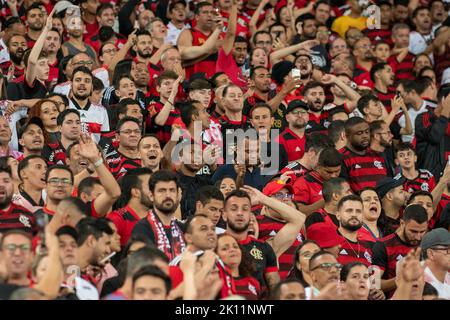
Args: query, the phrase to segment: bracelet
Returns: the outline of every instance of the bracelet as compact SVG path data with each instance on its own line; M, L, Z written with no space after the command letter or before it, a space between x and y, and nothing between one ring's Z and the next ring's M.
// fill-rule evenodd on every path
M103 159L101 158L94 163L94 167L97 168L102 164L103 164Z

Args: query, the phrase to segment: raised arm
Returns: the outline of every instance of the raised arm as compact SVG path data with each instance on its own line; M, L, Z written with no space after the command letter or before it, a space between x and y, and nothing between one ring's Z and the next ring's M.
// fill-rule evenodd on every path
M402 135L409 135L413 133L413 128L411 118L409 114L406 106L402 98L402 97L399 96L398 98L395 97L392 102L392 105L399 104L400 104L400 108L402 109L403 113L405 116L405 127L403 128L401 128L400 133ZM398 101L395 100L399 99L398 100Z
M25 75L25 79L30 87L36 78L36 66L38 62L39 56L41 53L46 38L48 33L52 28L52 18L54 13L54 9L47 18L46 23L41 33L32 49L28 58L28 64Z
M233 48L237 26L237 2L238 1L234 0L233 3L230 14L228 24L228 29L226 35L225 40L223 44L223 49L226 55L229 55Z
M160 126L164 126L169 116L173 106L175 102L175 98L177 94L178 90L179 83L180 83L182 78L180 75L176 81L174 81L170 97L164 105L160 112L156 115L155 120L155 124L159 125Z
M128 37L127 41L122 47L114 56L111 60L109 67L108 65L108 70L110 81L111 83L112 79L112 78L115 68L120 61L124 60L127 55L129 50L136 44L136 34L137 30L134 30Z
M340 79L334 75L331 74L327 74L322 76L321 81L322 83L327 84L334 84L340 88L344 93L348 99L347 104L348 112L351 112L356 108L358 100L361 98L360 94Z
M270 61L272 65L286 57L297 52L298 51L304 49L308 51L313 47L319 44L319 41L315 40L309 40L275 51L274 52L270 54Z
M221 32L221 27L218 25L214 31L202 46L193 46L192 43L193 39L190 30L183 30L180 35L178 39L177 45L180 51L181 57L184 60L193 60L198 58L204 55L209 55L214 51L216 43L217 42Z
M262 11L264 8L269 2L269 0L261 0L260 4L259 5L252 16L251 21L250 19L249 26L250 34L253 35L257 30L257 24ZM268 17L268 15L270 14L266 13Z
M85 158L94 165L95 170L102 185L105 191L98 196L93 202L94 208L98 216L105 216L110 211L113 204L119 197L121 193L121 190L116 180L104 163L101 153L98 149L97 146L90 136L83 134L80 140L80 155Z

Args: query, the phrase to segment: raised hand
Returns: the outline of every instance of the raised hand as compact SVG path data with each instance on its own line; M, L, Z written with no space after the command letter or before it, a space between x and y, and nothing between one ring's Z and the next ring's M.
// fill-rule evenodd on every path
M48 16L46 20L46 22L45 27L46 31L50 31L51 30L53 26L52 22L53 16L55 12L55 10L54 8Z
M128 36L127 40L127 44L130 46L134 46L136 44L137 40L137 35L136 37L137 29L134 29L132 33Z
M195 269L197 258L198 257L191 252L187 250L182 254L182 257L180 263L180 268L183 272L184 273L193 272L196 270Z
M321 83L328 85L333 84L335 81L337 77L333 74L324 74L321 78Z
M251 203L253 206L261 204L263 204L264 201L267 196L265 196L262 192L257 189L247 185L245 185L240 189L242 190L249 194L249 195L251 199Z
M79 145L79 149L80 155L81 156L87 159L92 163L94 163L98 161L101 157L100 152L98 149L96 144L92 139L89 134L82 133L80 137Z

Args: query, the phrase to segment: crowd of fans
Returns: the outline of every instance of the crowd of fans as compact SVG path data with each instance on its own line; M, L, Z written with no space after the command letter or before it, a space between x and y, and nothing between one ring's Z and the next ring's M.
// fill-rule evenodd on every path
M371 2L367 0L209 0L113 0L0 0L0 113L0 299L161 300L169 299L198 300L231 299L266 300L401 300L450 299L450 0L400 0Z

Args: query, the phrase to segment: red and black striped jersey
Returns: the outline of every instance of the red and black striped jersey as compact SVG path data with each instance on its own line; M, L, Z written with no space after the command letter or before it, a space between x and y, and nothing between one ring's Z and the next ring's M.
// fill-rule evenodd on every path
M104 157L106 157L110 154L112 154L119 146L119 142L117 138L116 140L116 131L109 131L111 132L102 133L98 145L101 147Z
M117 150L114 153L106 157L106 161L109 167L110 171L116 179L118 179L125 175L127 171L132 169L141 167L141 159L137 158L138 159L132 159L127 157L122 154Z
M357 242L350 241L343 236L338 232L341 238L340 245L340 251L337 259L339 263L344 265L353 262L359 262L363 263L368 266L372 265L373 254L372 249L374 245L374 242L360 239L359 236Z
M305 221L305 226L306 230L312 225L316 223L326 223L331 226L332 226L337 229L339 226L339 222L335 214L330 213L326 212L324 208L320 208L320 209L308 216Z
M305 175L296 180L293 186L294 190L294 201L299 202L303 204L308 205L312 204L323 199L322 194L322 190L324 181L320 175L315 171L310 171Z
M290 128L286 128L279 136L277 140L279 144L283 145L287 153L288 157L288 161L293 161L298 160L302 158L305 151L306 137L305 132L301 138L294 132Z
M107 215L107 218L111 220L115 224L118 233L120 237L121 246L125 246L130 238L132 233L132 231L137 222L141 219L133 209L127 205L124 207L112 212Z
M313 132L318 132L323 134L327 134L328 130L327 128L328 124L328 117L329 113L327 110L323 110L320 115L321 116L317 116L313 113L309 111L309 119L308 123L306 127L306 132L309 134Z
M287 172L293 172L289 174L290 178L290 180L286 183L288 184L292 186L294 186L293 185L297 179L306 174L309 171L305 167L298 162L294 161L281 170L280 173L283 174Z
M391 37L392 33L391 29L384 30L386 29L367 29L364 31L366 35L371 41L374 45L379 42L383 42L387 43L391 48L393 44L393 42Z
M446 69L450 67L450 49L448 45L447 46L446 44L444 53L441 55L434 54L435 62L435 67L436 77L437 83L441 83L443 73Z
M403 184L404 190L409 191L407 192L412 193L416 191L423 191L432 192L432 191L436 185L436 182L434 177L432 173L427 170L423 169L419 169L418 172L418 176L414 179L406 179L405 183Z
M259 240L266 241L275 237L278 232L286 225L286 222L283 222L264 215L256 216L259 228ZM280 279L285 279L289 272L292 267L295 251L298 245L302 243L303 239L301 233L298 233L297 237L290 247L278 258Z
M254 264L256 271L251 275L258 280L261 286L263 292L267 287L264 274L275 272L278 272L277 258L275 253L270 245L263 241L257 239L249 235L247 238L239 242L243 249L243 254Z
M236 294L244 297L248 300L258 300L259 296L261 292L261 287L257 279L253 278L255 277L247 276L249 277L234 277L235 293Z
M374 84L370 77L370 70L367 70L358 64L357 64L354 71L353 78L354 82L359 86L361 86L373 88Z
M180 116L180 110L176 109L176 108L171 110L167 119L163 126L157 125L154 120L156 116L160 113L164 105L159 101L151 101L147 109L149 113L149 118L151 118L151 126L148 126L147 122L147 128L154 128L156 134L162 146L166 144L171 139L171 135L174 123Z
M378 89L374 87L374 92L379 99L383 104L385 107L388 113L390 113L392 109L391 102L391 98L392 100L395 96L395 92L396 93L395 89L391 87L388 88L387 92L382 92L378 90Z
M450 194L443 193L436 209L435 213L432 218L429 222L429 226L430 225L433 227L436 223L440 221L441 217L445 207L450 203Z
M396 268L397 262L407 255L415 247L407 245L404 241L403 242L397 234L396 232L385 237L380 241L376 242L373 249L373 263L371 264L378 266L384 273L382 279L393 279L396 275Z
M397 56L398 55L392 55L392 56L388 58L388 63L392 68L395 74L395 81L397 82L404 79L414 80L415 78L412 72L414 65L414 61L415 55L409 52L401 62L398 61Z
M46 160L46 161L49 166L53 165L58 164L66 165L66 161L67 159L66 154L66 150L59 140L58 142L54 143L50 143L45 145L42 151L42 155Z
M362 155L355 153L346 147L340 150L343 156L343 161L341 173L340 175L348 181L353 191L356 192L366 187L375 187L379 180L387 176L387 170L384 158L379 153L369 149Z
M246 130L251 127L251 124L248 117L244 115L242 115L241 121L237 121L231 120L225 115L222 115L218 120L222 130L223 138L226 135L228 130L236 130L241 129L245 131Z
M31 234L32 235L37 231L36 228L34 215L29 211L23 207L15 204L11 203L7 210L0 210L0 233L15 229L21 230Z

